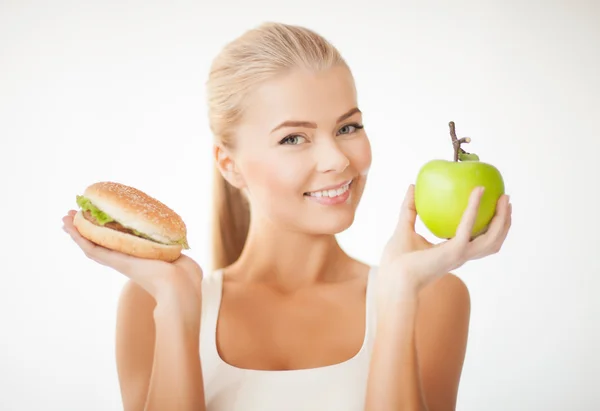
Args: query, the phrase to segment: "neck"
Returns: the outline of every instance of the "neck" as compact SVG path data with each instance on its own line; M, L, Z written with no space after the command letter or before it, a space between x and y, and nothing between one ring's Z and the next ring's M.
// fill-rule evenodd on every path
M336 279L340 272L340 268L350 260L341 248L334 235L315 235L283 229L273 225L268 221L252 221L244 249L239 259L226 270L238 279L244 281L255 281L275 284L279 287L290 289L299 288L318 281L331 281Z

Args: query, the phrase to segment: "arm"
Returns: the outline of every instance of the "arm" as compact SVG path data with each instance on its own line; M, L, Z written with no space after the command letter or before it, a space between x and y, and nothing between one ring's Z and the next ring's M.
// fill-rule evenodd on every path
M485 233L473 239L472 234L483 190L482 186L473 190L454 236L447 241L434 245L415 232L417 214L414 201L414 186L410 185L405 197L395 231L384 248L378 276L378 293L377 298L378 322L367 387L366 410L415 411L441 411L454 410L466 347L470 312L470 299L467 289L458 278L447 273L460 267L468 261L483 258L499 251L511 226L512 207L506 195L501 196L497 203L496 212Z
M202 298L201 288L203 275L201 267L192 259L183 254L171 264L160 260L135 257L99 246L81 236L72 221L77 211L71 210L63 219L64 229L89 258L102 265L113 269L129 278L122 292L118 306L116 341L117 368L125 411L149 411L158 410L205 411L203 384L199 352L199 338Z
M454 410L466 347L470 310L470 301L468 291L463 282L453 275L447 275L424 288L418 296L408 294L393 306L382 307L382 311L378 316L378 325L368 384L366 411L376 410L445 411Z
M149 383L152 372L155 340L155 328L153 316L153 312L156 305L154 299L142 288L132 281L128 281L123 288L118 305L116 331L116 356L117 368L124 411L143 411L148 391Z
M163 298L162 303L156 304L151 296L133 282L129 282L124 289L119 303L117 327L117 365L124 407L126 411L147 411L168 409L205 411L201 367L199 356L199 328L195 325L190 325L185 322L180 307L176 304L169 304Z
M446 411L455 410L460 380L466 352L470 318L470 297L468 289L461 279L453 275L447 275L423 290L420 299L416 330L417 351L419 359L422 387L429 411Z

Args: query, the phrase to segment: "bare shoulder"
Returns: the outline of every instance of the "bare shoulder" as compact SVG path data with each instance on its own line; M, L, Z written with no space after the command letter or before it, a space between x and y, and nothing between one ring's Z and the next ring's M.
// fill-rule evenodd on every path
M470 294L468 288L462 279L452 273L448 273L427 286L421 291L420 298L420 307L426 310L441 308L448 309L450 308L463 313L470 310Z
M445 333L446 330L453 333L459 344L465 343L466 334L468 333L468 329L470 317L471 305L470 293L465 283L456 275L448 273L424 288L419 295L419 306L417 322L417 327L420 328L423 335L435 333Z
M134 282L128 281L124 286L120 295L117 313L116 336L116 351L117 369L124 409L142 409L146 396L153 363L155 332L153 312L156 304L153 298L142 288Z

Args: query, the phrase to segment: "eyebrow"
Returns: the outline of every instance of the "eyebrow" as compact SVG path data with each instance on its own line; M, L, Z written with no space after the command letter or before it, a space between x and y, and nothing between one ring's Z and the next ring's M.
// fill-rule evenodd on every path
M313 128L317 128L317 124L313 122L303 121L295 121L289 120L291 121L286 121L280 124L274 128L271 132L274 132L282 128L287 127L300 127ZM356 106L350 110L344 114L340 116L337 120L338 123L343 121L348 118L357 113L362 113Z

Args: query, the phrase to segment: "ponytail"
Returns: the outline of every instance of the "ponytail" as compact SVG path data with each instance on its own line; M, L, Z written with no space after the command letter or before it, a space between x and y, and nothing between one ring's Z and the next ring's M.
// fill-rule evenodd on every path
M212 222L213 244L212 262L214 270L225 267L236 261L240 256L246 241L248 233L250 221L250 212L248 202L242 191L231 185L223 177L219 170L215 167L214 173L213 200L213 218Z

